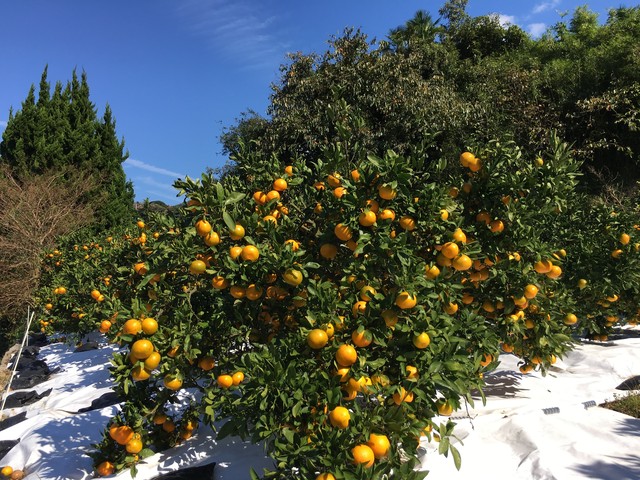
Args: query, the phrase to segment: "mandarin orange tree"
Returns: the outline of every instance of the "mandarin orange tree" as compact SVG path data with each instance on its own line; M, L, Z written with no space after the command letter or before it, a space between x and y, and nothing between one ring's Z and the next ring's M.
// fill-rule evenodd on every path
M126 348L114 358L113 374L128 403L109 427L129 426L143 447L133 454L107 431L95 455L96 465L108 460L118 468L133 466L142 456L190 438L198 419L223 422L219 435L238 434L266 444L275 466L264 478L308 478L329 473L338 478L373 478L389 471L407 478L422 478L426 472L414 472L419 436L438 431L441 452L460 457L448 440L454 424L445 418L482 388L482 373L495 367L499 348L522 356L524 373L540 364L544 369L570 346L571 329L563 320L576 304L561 287L561 260L548 261L559 248L540 226L552 222L575 187L575 164L560 141L546 154L547 168L512 144L493 142L453 159L402 158L390 151L379 157L343 147L348 142L332 145L316 163L284 165L245 149L236 169L217 182L209 175L175 184L191 199L175 218L160 217L144 226L159 231L154 247L134 241L123 249L113 278L109 336Z

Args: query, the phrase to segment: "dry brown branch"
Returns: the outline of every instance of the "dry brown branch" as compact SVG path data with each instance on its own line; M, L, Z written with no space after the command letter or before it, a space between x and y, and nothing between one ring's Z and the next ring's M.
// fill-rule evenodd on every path
M69 169L48 172L19 179L6 167L1 167L0 172L0 273L0 317L10 318L24 314L27 306L31 304L33 293L39 282L41 260L46 250L52 248L56 238L90 223L93 219L93 212L86 200L88 193L96 187L96 182L88 175L74 172Z

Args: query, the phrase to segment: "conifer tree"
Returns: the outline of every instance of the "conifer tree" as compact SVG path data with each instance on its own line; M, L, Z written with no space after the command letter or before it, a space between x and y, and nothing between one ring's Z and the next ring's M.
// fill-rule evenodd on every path
M128 156L123 141L118 138L111 108L107 104L103 117L99 119L95 105L90 101L90 91L85 71L79 77L74 69L71 80L64 86L57 81L52 94L48 78L48 70L46 66L41 76L37 100L35 86L31 86L26 98L18 111L10 113L8 122L0 143L0 162L9 166L20 177L41 174L49 170L75 171L92 174L97 180L97 188L87 196L96 211L96 229L106 229L127 222L133 214L133 186L126 179L122 164Z

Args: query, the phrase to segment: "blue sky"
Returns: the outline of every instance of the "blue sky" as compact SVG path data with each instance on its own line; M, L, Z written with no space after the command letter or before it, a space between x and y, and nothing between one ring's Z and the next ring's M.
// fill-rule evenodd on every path
M101 114L107 101L111 106L117 122L118 135L123 136L130 156L124 166L129 179L133 181L137 199L161 200L171 204L179 202L171 185L176 177L198 177L208 167L217 168L225 163L218 140L225 126L230 126L241 113L249 108L263 114L267 106L271 83L276 82L287 52L322 52L331 35L338 35L348 26L359 27L371 37L383 40L391 28L402 24L420 9L429 10L436 19L437 11L444 1L390 0L305 2L297 0L140 0L136 1L114 0L99 2L80 0L22 0L0 2L0 66L0 132L4 130L10 106L18 109L32 83L38 84L44 65L49 64L49 82L68 81L74 68L86 71L93 101ZM586 3L604 22L608 8L638 5L637 1L603 0L586 1L563 0L470 0L468 10L471 15L494 13L537 36L560 19L560 15Z

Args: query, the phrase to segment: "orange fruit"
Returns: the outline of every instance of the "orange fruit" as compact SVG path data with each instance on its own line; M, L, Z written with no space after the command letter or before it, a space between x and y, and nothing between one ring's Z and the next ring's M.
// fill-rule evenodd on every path
M190 264L189 268L189 272L194 275L198 275L204 273L206 269L206 263L201 260L195 260Z
M281 197L280 192L274 189L267 192L266 197L267 202L270 202L276 200L276 201L281 199Z
M308 333L307 338L307 343L312 349L317 350L323 348L327 344L329 339L327 332L321 329L313 329Z
M241 239L243 238L245 234L245 230L243 226L239 224L236 224L234 228L230 230L229 231L229 235L231 239L236 241Z
M453 315L458 311L459 307L456 303L453 303L451 302L444 306L444 308L445 312L450 315Z
M363 301L371 301L376 294L377 293L375 289L373 287L369 286L365 286L360 289L359 296L359 298Z
M411 231L415 230L416 226L416 222L415 221L412 217L408 216L404 216L399 219L399 224L401 228L407 231Z
M196 222L196 231L199 236L204 237L210 233L212 229L212 227L210 223L206 220L205 219L201 219Z
M340 429L344 429L348 428L349 422L351 417L349 412L347 408L340 406L336 406L329 414L329 419L332 426Z
M562 270L560 266L554 265L553 265L549 272L546 273L547 277L552 279L556 279L562 275Z
M441 399L436 404L439 415L446 416L448 416L452 414L453 410L453 406L447 401Z
M254 284L250 284L246 289L245 292L247 298L252 301L256 301L257 300L261 297L263 292L262 288L258 287Z
M534 269L537 273L546 274L552 269L553 265L550 260L540 260L534 264Z
M320 255L324 258L329 260L333 260L337 255L338 251L336 246L332 244L323 244L320 248Z
M629 244L630 240L630 236L628 234L624 233L622 233L619 238L619 242L623 245L625 245Z
M160 363L161 359L161 355L157 352L152 352L144 361L144 368L150 372L157 368Z
M359 222L361 226L367 227L371 226L375 224L377 219L376 215L373 211L369 210L366 210L359 214Z
M283 281L288 284L292 286L296 286L300 285L303 280L303 275L301 271L294 269L290 268L285 271L283 277Z
M318 475L315 480L336 480L336 478L332 473L326 472Z
M291 165L289 165L284 168L285 175L286 173L289 176L293 176L293 166Z
M164 386L170 390L176 391L182 387L183 382L181 378L177 376L170 375L166 375L163 380Z
M260 254L259 249L256 247L252 245L247 245L241 249L241 256L242 260L247 261L255 261L259 258Z
M338 173L334 173L327 176L327 181L328 185L332 188L336 188L340 186L341 184L341 178L339 174Z
M504 229L504 223L500 220L493 220L490 224L490 228L491 232L496 233L501 233Z
M237 371L239 372L235 372L232 376L232 381L234 386L237 386L241 384L245 377L243 372L241 371Z
M101 293L97 290L95 290L95 289L91 291L91 297L95 300L96 300L100 297Z
M232 259L235 260L239 258L243 250L243 248L239 246L231 246L229 250L229 254Z
M198 367L205 371L209 371L212 370L215 366L215 361L213 357L209 356L203 356L198 362Z
M10 477L13 472L13 468L10 466L5 466L0 470L0 474L4 476L5 477Z
M369 446L365 444L361 444L353 447L351 452L354 459L354 464L362 465L366 468L370 468L374 465L375 456L373 450Z
M127 443L125 447L126 451L129 453L136 454L140 452L142 450L143 446L142 441L139 439L134 437L134 438Z
M231 286L231 287L229 292L233 298L237 299L241 299L245 297L246 293L246 291L243 287L236 285Z
M285 241L285 245L289 245L292 251L298 251L300 246L299 242L295 241L297 240L290 239Z
M149 340L145 339L140 339L133 343L131 347L131 356L136 359L143 360L150 356L154 349L153 345Z
M376 459L380 459L385 457L389 454L390 448L390 441L386 435L371 433L368 440L367 444L372 450Z
M281 178L279 178L273 181L273 189L276 191L281 192L287 189L287 181Z
M356 301L352 308L352 315L355 317L359 315L361 315L365 313L367 308L367 302L363 301Z
M410 403L413 401L414 396L412 392L407 391L404 387L400 387L399 391L395 392L392 397L395 404L400 406L403 402Z
M575 314L569 313L564 318L564 324L567 325L574 325L578 320L577 316Z
M393 221L395 218L395 213L393 210L389 209L384 209L380 212L379 216L379 220L388 220Z
M475 155L470 152L466 151L460 155L460 163L465 167L469 167L476 159Z
M378 186L378 193L380 197L381 198L387 200L392 200L396 197L397 193L390 185L385 184Z
M174 431L175 430L175 426L174 422L170 419L167 419L166 421L162 423L162 428L165 432L170 433Z
M233 384L233 377L230 375L226 374L222 374L217 377L217 382L220 387L224 389L226 389L230 388Z
M341 223L339 223L334 229L334 233L338 239L345 242L351 239L353 235L352 229L349 227Z
M100 330L102 330L105 332L109 330L112 324L109 320L103 320L100 325Z
M457 228L452 234L452 239L457 242L464 243L466 243L467 240L466 235L460 228Z
M214 231L210 231L204 238L204 241L207 246L215 246L219 244L220 244L221 240L218 233Z
M440 253L449 259L454 259L459 253L459 248L457 244L453 242L448 242L443 245L441 250Z
M142 325L140 321L136 319L129 319L124 323L123 328L123 333L132 335L136 335L142 331Z
M440 275L441 272L439 268L435 265L431 266L428 265L425 267L426 271L426 277L432 280L436 278Z
M358 357L355 349L353 346L346 344L342 344L338 349L335 354L335 358L338 365L342 367L349 367L356 362Z
M413 341L414 346L419 349L423 349L428 347L430 343L430 339L429 335L425 332L423 332L419 334L414 336Z
M128 426L124 425L120 426L116 425L112 425L109 430L109 434L112 439L121 445L125 445L134 437L134 432L132 428Z
M457 256L452 260L452 265L456 270L461 271L465 271L472 267L473 262L466 254L461 254Z
M338 187L334 189L333 192L334 197L339 198L343 197L347 192L346 188L342 187Z
M99 476L107 476L111 475L115 473L115 465L108 461L104 461L97 465L96 468L96 474ZM9 475L4 475L7 476Z
M483 358L480 362L480 365L484 367L488 366L489 364L493 362L493 355L486 353L485 353Z
M410 309L414 307L417 303L417 296L413 295L406 291L402 291L396 298L395 303L399 308L404 309Z
M141 381L146 380L151 377L151 373L146 369L142 366L138 365L133 368L131 375L134 381Z
M366 330L361 331L363 332L358 332L358 330L354 330L351 337L354 344L358 347L366 347L372 343L372 335Z
M532 284L529 284L525 287L524 292L524 296L528 299L534 299L537 294L539 290L537 286Z
M212 285L214 289L221 290L226 288L229 286L229 282L223 277L221 276L217 276L212 279Z
M419 378L419 374L417 369L415 366L407 365L405 369L407 373L407 378L410 379L417 379Z
M267 198L266 194L262 191L257 191L253 194L253 198L255 202L259 205L265 205L267 202Z
M148 317L143 319L141 323L141 328L144 333L148 335L152 335L157 332L158 328L158 324L157 322L154 318Z

